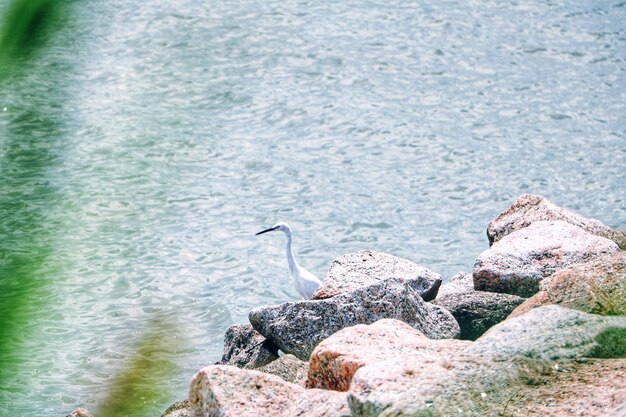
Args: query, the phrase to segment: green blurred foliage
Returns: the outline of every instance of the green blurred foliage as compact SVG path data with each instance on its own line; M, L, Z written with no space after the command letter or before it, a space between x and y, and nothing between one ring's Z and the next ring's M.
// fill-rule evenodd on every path
M44 94L29 97L21 107L13 107L5 122L0 143L0 388L16 374L29 355L23 346L35 327L45 320L46 306L53 283L49 276L58 275L54 270L53 261L56 236L62 232L62 225L50 223L48 214L63 197L55 186L47 180L47 171L59 162L59 149L56 145L63 136L62 122L68 115L55 113L62 112L65 97L62 86L53 85L46 89ZM97 412L98 417L147 416L152 410L164 408L169 397L169 380L176 368L172 358L179 347L176 328L167 319L153 319L143 335L139 337L127 362L114 377ZM0 11L0 81L10 81L13 77L25 79L40 52L49 44L57 31L63 28L70 14L68 7L70 0L11 0ZM6 82L0 88L13 88Z
M150 409L164 409L169 396L168 382L176 370L176 366L172 359L181 346L181 342L177 336L176 326L170 321L165 319L155 319L148 326L146 330L136 343L134 351L123 368L116 374L111 383L106 397L101 403L96 415L100 417L148 417Z
M52 273L50 259L58 227L47 222L49 210L53 208L58 197L57 189L46 180L46 171L58 161L50 146L60 137L60 126L50 118L47 111L39 111L38 106L27 108L15 109L16 115L9 119L4 132L4 143L0 151L0 259L0 387L18 368L26 353L21 351L23 343L41 319L49 292L50 283L48 277Z
M2 21L0 25L0 76L4 75L6 71L10 70L31 58L46 42L58 28L62 26L62 21L66 14L64 9L69 2L62 0L12 0L3 11Z

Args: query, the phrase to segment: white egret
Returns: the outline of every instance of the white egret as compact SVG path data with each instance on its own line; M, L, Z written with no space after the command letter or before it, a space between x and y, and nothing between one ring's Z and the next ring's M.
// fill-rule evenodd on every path
M295 259L292 249L292 231L288 224L280 221L270 228L261 231L255 234L258 235L276 230L284 232L287 238L286 245L286 255L290 273L298 293L305 299L310 299L317 288L321 285L321 281L314 275L300 266Z

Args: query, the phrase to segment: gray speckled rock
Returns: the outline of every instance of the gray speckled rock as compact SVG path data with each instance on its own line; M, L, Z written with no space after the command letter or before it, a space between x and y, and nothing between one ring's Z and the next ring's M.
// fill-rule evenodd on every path
M323 299L371 285L392 277L405 279L426 301L433 300L442 281L440 275L431 271L408 260L396 257L389 254L368 250L364 250L342 255L334 260L322 284L313 295L311 299Z
M306 379L309 363L301 360L290 354L286 354L281 356L276 360L268 364L258 368L255 370L278 376L288 382L304 385Z
M582 228L588 232L612 240L622 249L626 249L626 232L610 228L598 220L586 218L561 207L555 205L540 195L525 194L521 196L507 209L490 222L487 229L487 233L490 245L505 236L515 231L528 226L537 221L552 221L556 220L563 221Z
M485 251L476 259L473 271L474 289L480 290L506 293L529 297L539 291L539 281L559 270L619 251L617 244L610 240L587 232L579 227L563 221L536 221L530 225L506 236Z
M358 324L370 324L384 318L394 318L405 322L431 338L441 339L458 337L459 333L458 324L451 314L442 308L425 302L409 282L398 278L392 278L381 282L327 299L292 302L279 305L256 308L250 312L249 319L253 327L267 338L275 342L283 352L290 353L303 360L308 360L309 356L317 344L340 329Z
M333 417L350 416L345 393L321 390L306 390L301 386L287 382L276 376L251 370L244 370L233 366L213 365L202 369L193 376L189 393L190 408L193 417L240 417L244 416L267 417Z
M447 295L452 294L466 293L474 291L474 284L472 275L464 272L457 272L448 282L442 283L438 291L437 296L437 300Z
M502 321L518 306L526 300L521 297L508 294L478 291L471 291L464 293L454 293L438 297L433 303L442 307L449 311L455 318L459 324L461 330L460 339L469 340L475 340L483 334L494 325Z
M278 359L278 347L272 342L266 339L261 334L254 330L250 324L236 324L229 327L225 334L224 347L224 352L220 364L233 365L242 368L253 369L267 364Z
M626 357L626 316L604 316L594 315L554 305L549 305L534 309L520 316L506 320L493 327L484 335L466 349L464 353L497 356L521 356L551 360L566 358L591 357L602 358L619 358Z

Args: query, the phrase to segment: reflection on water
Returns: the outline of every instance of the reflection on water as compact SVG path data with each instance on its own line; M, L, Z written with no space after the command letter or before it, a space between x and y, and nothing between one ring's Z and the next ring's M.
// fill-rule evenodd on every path
M469 271L476 255L488 246L484 231L489 220L521 193L533 192L616 227L626 228L624 193L626 152L625 76L626 8L610 1L548 3L454 2L443 5L349 2L315 5L298 2L204 4L196 0L154 3L90 0L78 4L75 17L27 75L2 86L0 98L0 203L2 264L5 269L21 258L22 274L44 284L31 301L33 315L14 310L15 325L30 329L18 336L23 347L21 370L2 383L0 411L13 415L62 415L79 404L95 410L104 388L137 347L132 342L154 313L176 318L188 342L178 349L172 363L180 371L164 384L174 388L170 401L184 398L192 372L220 357L223 332L230 323L246 321L249 308L298 298L288 278L281 236L257 239L252 235L261 227L285 219L294 229L294 246L304 267L322 277L334 256L367 247L411 259L449 277L459 270Z

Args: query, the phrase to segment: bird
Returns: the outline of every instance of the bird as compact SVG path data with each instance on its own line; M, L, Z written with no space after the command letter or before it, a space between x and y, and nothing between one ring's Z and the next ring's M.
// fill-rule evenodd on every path
M286 256L291 277L298 293L306 300L310 299L317 288L321 285L321 281L316 276L299 265L295 258L292 248L292 231L289 225L284 222L277 222L274 226L256 233L255 236L274 231L282 231L286 236Z

